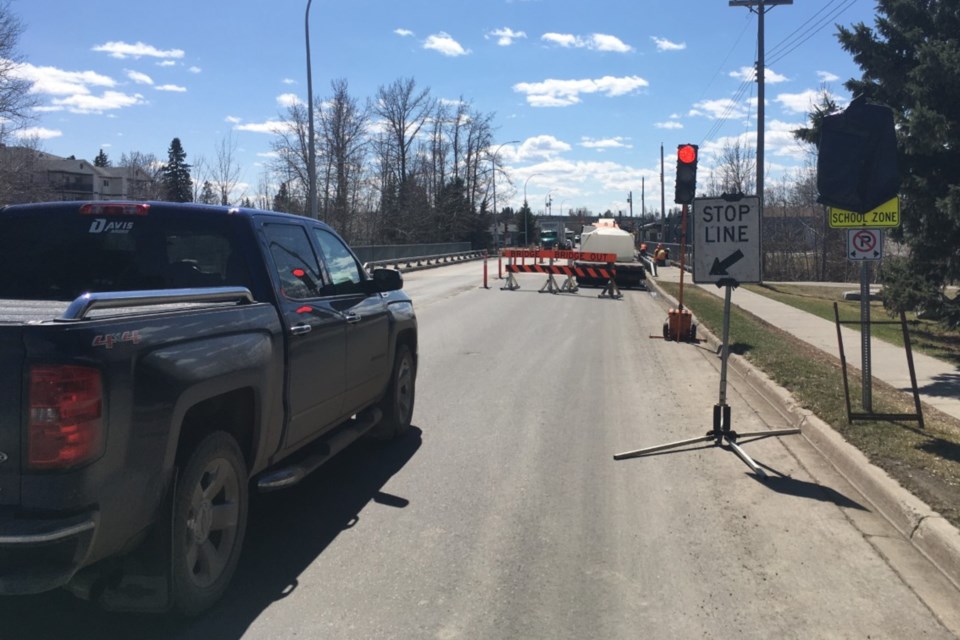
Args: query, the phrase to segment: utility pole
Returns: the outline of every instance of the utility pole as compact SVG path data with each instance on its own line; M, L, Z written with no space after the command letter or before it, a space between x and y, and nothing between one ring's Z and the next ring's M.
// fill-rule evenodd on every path
M665 202L664 175L664 154L663 143L661 143L660 151L661 169L660 175L661 191L661 218L660 241L665 241L665 211L666 213Z
M760 237L761 273L760 280L763 281L763 245L764 187L765 103L765 52L764 29L765 15L773 6L793 4L793 0L729 0L729 6L745 6L758 15L758 56L756 71L758 86L757 163L757 183L756 188L759 201L760 217Z
M632 191L629 191L627 201L629 205L629 217L633 218L633 204Z
M310 218L319 219L317 203L316 180L315 137L313 102L309 25L309 16L312 0L308 0L305 13L305 30L307 70L308 134L308 204Z
M641 218L645 218L645 179L643 176L641 179Z

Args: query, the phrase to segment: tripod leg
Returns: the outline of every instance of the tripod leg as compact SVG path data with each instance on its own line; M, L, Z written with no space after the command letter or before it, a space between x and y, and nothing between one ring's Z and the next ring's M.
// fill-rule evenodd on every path
M731 448L744 463L753 470L756 475L763 479L767 477L765 472L734 442L728 439L727 443Z
M708 435L645 448L616 454L612 457L617 460L642 456L651 453L670 449L696 443L703 442L715 439L714 434L710 433Z
M797 434L801 433L801 429L797 428L789 428L791 429L772 430L755 432L741 433L736 434L738 438L761 438Z

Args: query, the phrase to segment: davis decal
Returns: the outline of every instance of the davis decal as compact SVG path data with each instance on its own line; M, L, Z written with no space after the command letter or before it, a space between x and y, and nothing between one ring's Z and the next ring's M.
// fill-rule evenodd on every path
M93 220L88 233L95 234L105 233L116 234L125 234L130 232L134 227L134 222L130 221L109 221L106 219L98 218Z

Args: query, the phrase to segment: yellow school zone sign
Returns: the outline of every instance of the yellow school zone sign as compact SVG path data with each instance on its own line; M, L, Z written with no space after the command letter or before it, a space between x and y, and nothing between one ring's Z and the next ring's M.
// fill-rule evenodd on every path
M895 197L883 204L865 213L861 213L830 207L828 222L831 228L881 228L898 227L900 223L900 204L899 197Z

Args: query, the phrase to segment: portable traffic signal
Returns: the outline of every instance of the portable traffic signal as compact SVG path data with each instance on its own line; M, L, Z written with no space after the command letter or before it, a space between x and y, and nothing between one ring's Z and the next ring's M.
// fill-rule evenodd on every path
M696 175L698 156L698 146L691 144L678 145L677 160L677 169L675 185L675 204L691 204L694 200L696 188Z

